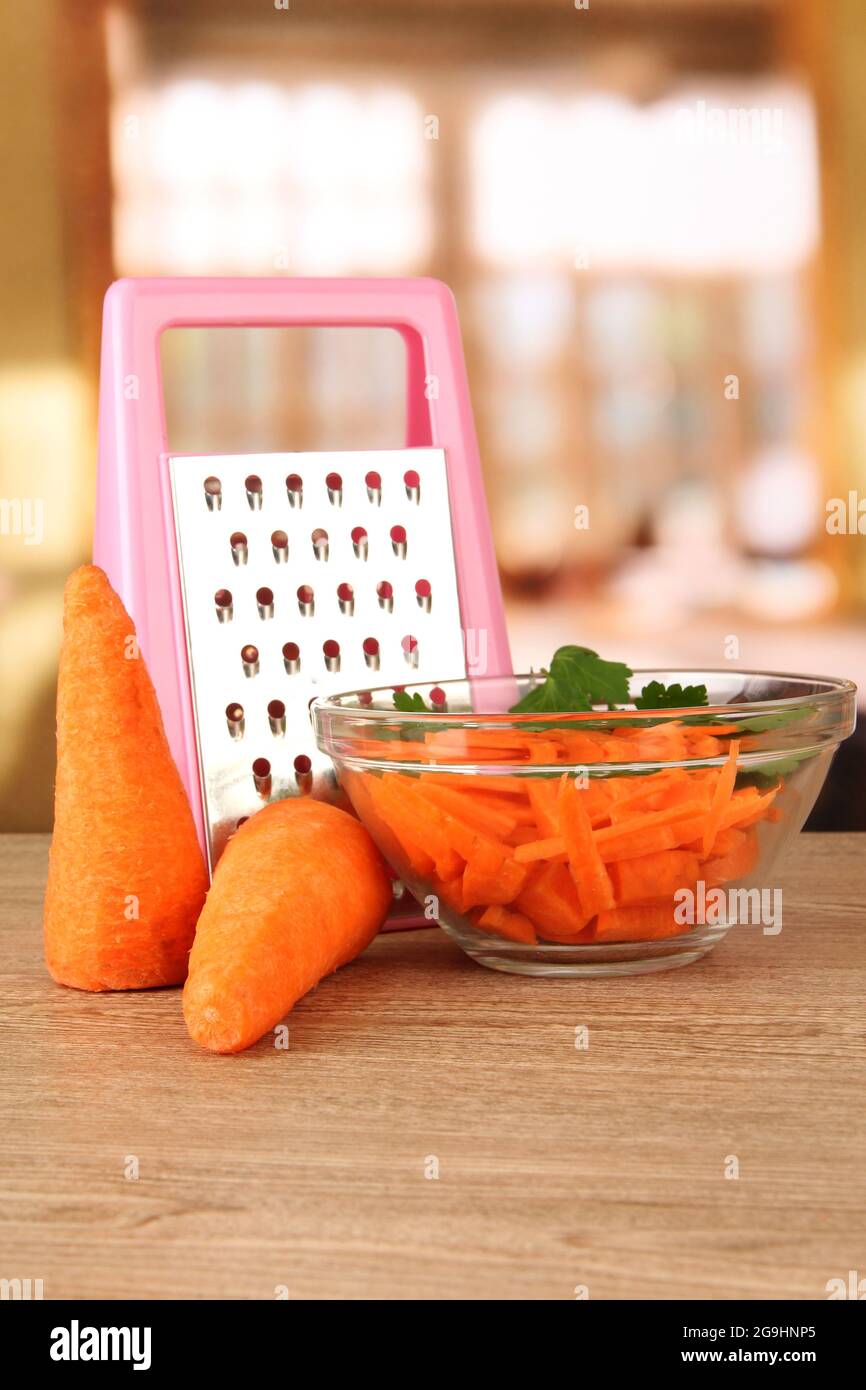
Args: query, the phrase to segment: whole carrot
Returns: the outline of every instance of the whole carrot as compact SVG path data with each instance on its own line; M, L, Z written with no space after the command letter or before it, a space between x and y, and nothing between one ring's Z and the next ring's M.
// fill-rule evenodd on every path
M391 901L390 881L383 861L365 829L351 816L331 805L305 798L274 802L249 819L231 839L220 860L196 931L182 1003L189 1036L203 1046L221 1053L241 1051L263 1036L321 979L359 954L370 942L382 924Z
M44 915L45 954L49 971L59 983L87 990L135 989L180 983L184 979L196 921L207 890L207 875L186 793L168 746L155 693L137 646L134 625L103 571L89 564L73 572L66 585L57 703L57 768L54 828Z

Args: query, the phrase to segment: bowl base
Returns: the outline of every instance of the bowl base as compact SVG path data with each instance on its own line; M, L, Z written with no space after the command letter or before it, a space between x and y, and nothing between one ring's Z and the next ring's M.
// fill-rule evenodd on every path
M442 927L470 958L489 969L533 977L564 978L611 977L658 972L688 965L702 958L724 937L727 928L699 928L679 936L658 941L617 943L606 945L559 945L542 943L532 946L503 940L480 932L457 929L443 921Z

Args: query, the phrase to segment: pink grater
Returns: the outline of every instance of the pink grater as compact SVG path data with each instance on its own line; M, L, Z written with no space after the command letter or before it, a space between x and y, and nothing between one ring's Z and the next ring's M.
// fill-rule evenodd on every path
M295 795L337 796L333 768L315 746L307 708L312 698L335 691L482 674L509 674L510 660L454 300L446 286L429 279L178 279L120 280L108 290L104 306L94 561L105 570L133 618L162 710L167 736L190 798L200 838L211 869L238 822L272 799ZM160 334L169 327L290 326L390 327L402 335L407 357L407 438L405 450L194 456L168 453L160 369Z

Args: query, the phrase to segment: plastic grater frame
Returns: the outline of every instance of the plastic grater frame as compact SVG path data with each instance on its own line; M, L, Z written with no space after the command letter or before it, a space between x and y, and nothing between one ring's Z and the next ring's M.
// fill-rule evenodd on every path
M161 379L159 338L169 327L389 327L402 335L406 350L406 449L392 452L400 469L431 466L431 451L440 451L448 502L459 615L468 674L510 674L511 667L497 567L492 544L455 304L446 285L429 279L188 278L119 280L107 291L104 308L99 413L99 448L94 554L133 618L160 704L169 744L188 793L203 850L211 857L205 789L207 772L201 762L172 491L172 470L190 462L168 451ZM333 469L355 484L354 464L369 472L369 458L344 452ZM385 663L369 676L370 686L399 679ZM318 682L315 694L351 687L340 669L329 686ZM419 668L401 667L406 684L424 677ZM429 671L431 682L463 671ZM436 623L436 590L431 613L420 615ZM217 472L217 460L207 459L209 472Z

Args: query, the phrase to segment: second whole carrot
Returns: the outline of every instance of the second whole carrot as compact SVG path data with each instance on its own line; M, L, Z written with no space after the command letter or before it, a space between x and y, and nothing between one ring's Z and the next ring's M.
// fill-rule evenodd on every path
M273 1028L302 996L327 975L363 951L382 925L393 896L384 862L365 829L353 817L330 805L305 798L273 802L246 822L231 839L219 863L196 930L183 997L183 1011L188 1031L195 1041L215 1052L231 1053L245 1049Z

